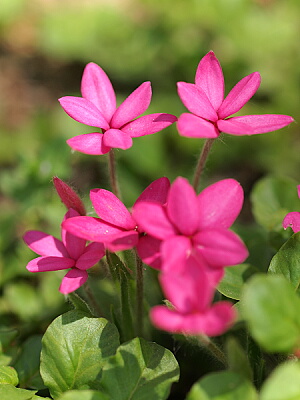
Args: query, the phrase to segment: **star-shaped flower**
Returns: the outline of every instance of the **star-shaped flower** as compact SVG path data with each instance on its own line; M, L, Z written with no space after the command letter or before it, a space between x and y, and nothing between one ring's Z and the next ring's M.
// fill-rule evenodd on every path
M70 269L64 277L60 286L59 291L64 294L67 294L74 291L84 284L88 278L87 269L93 267L105 254L105 250L102 243L91 243L86 246L86 240L73 235L62 228L62 241L56 238L43 232L34 230L26 232L23 238L28 247L41 256L32 260L27 265L27 270L31 272L36 272L55 271L59 270ZM70 209L66 214L64 220L69 220L80 215L77 211Z
M144 116L137 118L149 107L152 95L150 82L144 82L133 92L124 101L117 109L116 104L116 96L112 85L106 73L97 65L93 63L89 63L85 68L81 83L81 87L82 97L65 96L59 99L61 105L67 114L77 121L87 125L100 128L103 132L98 132L80 135L67 140L70 147L80 152L88 154L97 155L105 154L113 148L129 149L132 145L132 138L152 134L157 132L174 123L177 119L174 115L161 113L157 113Z
M188 137L207 138L216 138L222 132L234 135L248 135L259 134L276 130L284 127L293 121L292 117L285 115L270 114L262 115L250 115L227 118L240 110L256 92L261 82L261 78L259 73L255 72L245 77L234 86L224 100L224 79L222 70L219 62L212 50L201 59L196 72L195 84L183 82L178 82L178 93L183 103L190 113L184 113L179 117L177 125L180 135Z

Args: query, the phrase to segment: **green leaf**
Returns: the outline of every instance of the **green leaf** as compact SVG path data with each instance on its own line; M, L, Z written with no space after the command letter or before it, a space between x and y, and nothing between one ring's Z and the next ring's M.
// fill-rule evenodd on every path
M87 315L86 316L92 317L94 316L88 304L75 292L70 292L67 297L73 306L75 310L83 312Z
M257 271L255 268L248 264L243 264L234 266L225 268L225 274L221 282L220 282L217 290L227 297L237 300L241 300L240 299L242 288L246 280Z
M252 369L251 368L248 357L239 343L235 338L231 337L226 341L226 350L228 362L229 370L237 373L241 375L248 380L252 381L253 377Z
M56 400L111 400L111 399L102 393L98 391L90 390L73 390L66 392Z
M102 368L106 358L114 354L119 344L118 333L116 327L103 318L88 318L85 313L77 311L71 311L55 319L48 328L42 340L41 367L41 374L45 384L50 390L51 395L55 398L64 392L71 389L90 388L94 381L100 378Z
M300 300L290 284L284 277L276 275L257 275L252 278L245 285L241 301L241 306L242 314L249 326L251 335L266 351L273 352L292 352L294 348L299 345L300 337Z
M255 389L251 383L240 375L236 373L228 371L223 372L211 373L194 384L186 399L187 400L257 400L258 398Z
M3 400L33 400L39 398L38 396L35 396L36 391L31 391L14 387L13 385L5 384L4 385L0 384L0 399Z
M7 366L0 366L0 384L10 384L14 386L17 386L19 382L18 375L16 371L13 367Z
M290 281L293 286L298 289L300 281L300 256L299 258L300 250L300 232L293 235L280 249L275 255L272 259L269 268L269 273L279 274L283 275L286 279Z
M300 207L299 200L297 193L297 182L293 180L281 177L267 177L260 180L254 187L251 197L253 208L253 213L258 223L269 230L282 230L282 223L283 219L288 212L295 211Z
M15 329L14 329L7 327L0 327L0 351L2 351L6 349L10 344L17 336L18 335L18 331Z
M261 390L260 400L296 400L300 399L300 366L299 362L288 362L279 366L274 370L270 376L265 382Z
M103 375L101 383L101 388L105 394L109 395L109 399L120 400L162 400L167 398L169 393L172 382L177 381L179 377L179 369L178 364L173 354L168 350L154 343L151 343L139 338L135 338L119 347L116 355L111 357L105 365L103 369Z
M19 376L20 386L30 388L36 389L40 389L44 388L43 382L40 375L40 356L42 347L41 343L42 335L34 335L26 340L23 344L21 352L18 357L15 363L14 362L14 367L18 373Z

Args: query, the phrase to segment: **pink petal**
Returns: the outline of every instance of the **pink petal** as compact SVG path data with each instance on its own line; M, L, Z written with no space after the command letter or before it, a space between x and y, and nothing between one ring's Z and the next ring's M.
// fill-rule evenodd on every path
M298 185L297 188L298 197L300 198L300 185Z
M53 183L58 194L61 200L65 206L69 209L71 208L75 210L81 215L85 215L85 209L84 205L82 201L75 191L68 185L63 181L57 177L53 177Z
M204 91L200 88L194 84L183 82L178 82L177 85L178 93L181 100L187 109L192 113L198 116L211 121L217 121L218 117L217 113L213 107Z
M232 325L237 317L236 312L231 303L225 301L221 301L212 305L211 308L207 312L205 316L206 323L203 332L208 336L217 336L221 335L227 331ZM192 320L188 327L186 328L190 328L191 334L194 326L193 321Z
M180 135L182 136L194 138L214 138L218 137L220 133L218 129L216 128L214 124L204 119L192 114L184 113L179 118L177 123L177 127Z
M39 272L54 271L66 269L73 267L75 265L75 261L69 258L64 257L50 256L46 256L44 257L39 257L32 260L27 264L26 269L31 272Z
M66 96L59 99L60 104L66 113L73 119L86 125L97 127L104 129L109 129L109 125L100 111L95 105L88 100L84 98L71 96Z
M182 329L184 317L183 315L174 310L169 309L165 306L156 306L151 309L150 314L150 318L152 322L157 328L168 332L177 333L182 333Z
M229 133L237 135L252 134L259 134L274 131L282 128L288 125L295 120L291 117L286 115L272 114L267 114L263 115L250 115L238 117L231 118L222 122L222 128L219 124L220 120L218 123L219 129L226 133ZM248 133L243 130L243 125L247 126L253 131Z
M69 257L75 260L77 260L85 250L86 240L75 235L69 232L62 228L62 239L63 243L69 254ZM64 221L70 218L79 216L78 212L72 209L70 209L66 214L64 218Z
M101 155L105 154L111 150L111 147L104 146L103 139L103 133L90 133L86 134L79 135L67 140L67 144L73 149L80 152L85 154L96 155Z
M112 118L111 123L111 128L120 128L127 123L132 120L136 118L140 115L145 112L148 107L149 107L152 95L151 84L150 82L143 82L137 89L131 93L117 109Z
M229 93L223 102L218 111L218 115L221 120L235 113L241 109L250 99L254 95L261 83L261 78L259 72L255 72L241 79Z
M185 178L178 177L171 186L168 194L167 205L167 212L169 217L173 224L177 227L178 231L187 236L194 234L198 227L199 223L199 214L198 199L194 189Z
M54 237L43 232L39 231L32 230L25 233L23 239L30 249L42 256L46 256L48 255L60 257L70 257L63 243L59 240Z
M153 268L160 270L161 268L161 257L160 248L162 241L153 237L149 235L145 235L147 236L142 236L139 240L137 246L137 251L140 257L144 263L152 267Z
M194 236L195 248L209 266L219 268L226 266L239 264L245 261L249 254L245 245L239 237L233 232L224 229L205 230Z
M114 90L112 85L108 77L101 67L94 63L89 63L85 68L83 74L81 84L81 88L82 96L88 100L96 106L109 124L112 116L116 109L116 98Z
M130 148L132 145L132 138L126 133L118 129L108 129L104 134L103 142L105 146L113 148L119 148L124 150Z
M211 51L203 57L198 66L196 73L195 81L196 85L202 89L205 93L210 101L215 110L218 110L223 101L224 97L224 79L222 70L220 64L218 60L212 51Z
M165 273L174 274L181 274L185 272L186 266L186 261L191 251L191 242L189 238L182 236L174 236L170 238L163 241L161 245L160 250L162 262L162 269Z
M62 280L59 290L61 293L66 294L70 293L76 290L80 287L86 282L88 278L88 274L86 271L80 270L76 268L74 268L67 272L67 273Z
M286 228L291 227L294 233L296 233L300 231L300 212L289 212L285 217L283 221L283 225L284 229L288 229Z
M234 135L252 135L255 133L253 128L249 125L240 121L236 120L236 118L230 118L226 120L221 120L217 121L217 125L219 130L222 132Z
M105 249L103 244L101 243L96 243L94 242L89 244L86 248L84 253L77 259L76 264L76 268L80 269L81 270L85 270L92 267L99 262L99 261L105 254Z
M178 118L170 114L157 113L155 114L151 114L138 118L135 120L130 122L122 127L122 131L126 133L132 137L138 137L146 135L153 134L160 131L165 128L174 123Z
M131 230L135 228L136 224L127 208L125 206L113 193L107 190L101 189L94 189L90 191L90 195L91 201L96 212L102 220L118 227L122 228L126 230Z
M169 220L166 214L164 207L160 204L156 203L144 202L140 202L134 206L132 213L133 218L137 223L140 232L145 232L158 239L164 240L177 234L176 228L173 225Z
M136 246L138 242L139 238L139 235L137 231L128 231L124 232L121 232L108 238L104 243L108 250L112 252L122 251L125 250L130 249Z
M133 207L140 202L143 201L157 202L161 204L165 204L167 200L167 196L170 186L170 182L168 178L164 177L162 177L152 182L141 194L135 202Z
M222 228L229 228L233 223L239 214L241 210L244 198L243 190L240 184L235 179L224 179L213 184L204 189L198 196L199 212L200 216L199 229Z
M87 240L98 242L103 242L109 239L110 236L123 232L123 230L104 222L97 218L87 216L77 217L71 218L63 222L62 227L71 233L80 237Z

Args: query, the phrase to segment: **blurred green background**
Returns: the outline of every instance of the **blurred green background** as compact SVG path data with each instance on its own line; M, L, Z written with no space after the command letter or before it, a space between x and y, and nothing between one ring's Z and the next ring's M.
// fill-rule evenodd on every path
M67 95L80 96L80 81L84 65L91 61L98 63L108 74L116 90L119 103L141 83L148 80L152 82L153 96L151 105L147 112L168 112L178 116L186 110L177 96L176 81L193 82L196 68L200 59L211 49L215 52L221 63L225 77L226 94L237 81L253 71L260 71L263 83L257 93L243 109L241 114L277 113L290 115L299 121L300 47L300 0L29 0L1 0L0 9L0 283L1 290L0 313L2 324L25 322L32 327L49 318L49 312L57 313L63 302L58 290L61 273L31 275L24 268L34 255L22 242L21 237L27 229L38 229L59 236L59 226L65 211L50 181L55 175L71 184L82 195L88 210L92 212L88 194L91 188L108 187L106 156L96 157L72 152L64 141L78 134L94 131L70 119L60 107L57 98ZM300 182L300 133L297 122L277 132L251 137L221 136L214 145L204 176L203 185L221 178L230 177L238 179L244 187L247 196L256 180L267 174L284 174ZM130 207L138 195L152 180L167 175L172 181L178 174L190 178L203 141L179 137L174 126L157 134L135 139L132 149L117 152L118 170L124 202ZM241 222L251 222L251 212L247 199Z

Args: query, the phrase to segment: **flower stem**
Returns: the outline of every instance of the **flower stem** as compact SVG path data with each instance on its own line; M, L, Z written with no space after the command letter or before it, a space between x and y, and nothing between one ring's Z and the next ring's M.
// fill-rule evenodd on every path
M225 354L214 342L210 340L210 338L204 335L200 335L196 337L199 344L204 346L205 347L213 354L216 359L226 367L227 367L228 364L227 359Z
M114 149L111 149L108 154L108 158L109 172L111 188L113 193L119 198L120 198L120 194L119 187L117 179L116 168L115 156Z
M90 306L93 308L97 315L99 317L103 316L102 310L100 308L98 304L90 287L87 282L83 285L83 287L84 291L88 299Z
M143 334L143 313L144 315L143 300L144 285L143 278L143 263L135 250L136 262L136 295L137 319L136 328L137 336L142 336Z
M198 188L201 174L205 165L208 155L215 139L211 139L207 139L204 144L202 148L195 171L193 181L193 186L196 192L198 191Z

